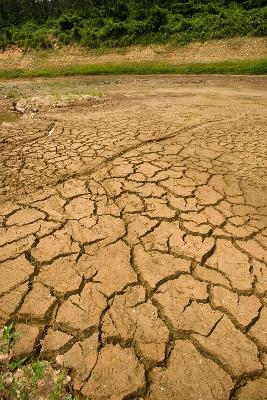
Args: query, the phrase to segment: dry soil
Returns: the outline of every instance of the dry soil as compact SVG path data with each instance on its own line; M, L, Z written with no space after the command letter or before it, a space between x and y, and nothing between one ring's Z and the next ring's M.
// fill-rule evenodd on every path
M14 48L0 51L0 70L19 69L32 70L55 68L63 65L64 67L81 65L86 64L104 64L145 63L143 62L176 65L196 63L209 63L227 61L245 61L266 58L267 48L267 37L237 37L228 39L212 40L202 43L190 43L184 46L160 45L151 45L147 46L135 45L123 48L107 49L87 49L83 47L75 45L41 51L30 51L26 52L21 49Z
M76 79L16 81L16 90L23 92L24 88L40 95L44 87L66 86L73 91L82 86L104 93L108 99L97 104L52 107L34 114L26 113L19 121L2 123L0 142L1 181L0 186L0 320L2 325L13 319L18 334L13 350L15 356L30 354L51 360L70 369L75 390L93 400L255 400L267 397L267 229L266 125L267 77L195 77L189 76L129 77ZM2 86L8 91L14 83L5 81Z

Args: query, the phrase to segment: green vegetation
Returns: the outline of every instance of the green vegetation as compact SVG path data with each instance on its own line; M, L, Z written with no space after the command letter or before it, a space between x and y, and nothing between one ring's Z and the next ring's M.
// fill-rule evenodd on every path
M105 64L85 65L62 68L33 69L19 70L20 69L8 70L0 70L0 78L7 78L11 79L18 78L41 77L71 76L80 75L116 74L210 74L214 73L219 74L267 74L267 58L265 59L249 61L233 61L213 63L198 63L183 65L169 65L148 63L124 64Z
M79 398L70 394L68 389L70 378L64 369L55 369L48 361L36 359L31 360L30 358L26 357L19 359L12 359L12 346L17 335L14 330L13 323L11 323L0 330L0 399L13 400L34 400L42 397L51 400L79 400Z
M12 90L12 91L7 92L7 95L6 93L7 98L13 99L11 98L15 99L17 97L17 93L16 92Z
M189 42L248 35L255 36L262 36L267 34L267 8L264 0L166 0L116 0L112 1L102 0L0 0L0 49L15 45L24 48L46 49L68 44L77 43L91 48L108 47L120 47L132 44L169 43L183 45Z
M0 337L0 354L6 354L8 353L13 341L16 336L16 334L13 330L13 324L12 322L8 325L7 325L2 329Z

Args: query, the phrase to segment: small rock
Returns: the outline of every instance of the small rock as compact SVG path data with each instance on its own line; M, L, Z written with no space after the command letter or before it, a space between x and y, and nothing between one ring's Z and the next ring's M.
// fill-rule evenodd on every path
M0 362L3 362L8 361L9 357L9 355L7 354L0 354Z
M16 111L17 111L23 114L25 113L26 109L17 105L16 106Z
M20 368L16 371L15 375L17 380L18 379L22 379L23 378L25 374L23 369L21 368Z
M64 384L67 384L71 382L71 377L68 375L67 375L64 381Z
M65 358L61 355L59 355L56 357L56 361L59 365L63 365L64 359Z

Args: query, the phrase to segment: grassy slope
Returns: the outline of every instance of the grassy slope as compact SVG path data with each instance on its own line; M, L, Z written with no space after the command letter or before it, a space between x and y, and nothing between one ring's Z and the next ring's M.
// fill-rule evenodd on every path
M114 74L213 74L267 74L267 58L264 59L248 61L225 61L213 63L196 63L180 65L174 65L154 63L149 62L137 63L96 64L61 67L51 67L43 69L16 69L0 70L0 78L4 78L43 77L71 76L80 75Z

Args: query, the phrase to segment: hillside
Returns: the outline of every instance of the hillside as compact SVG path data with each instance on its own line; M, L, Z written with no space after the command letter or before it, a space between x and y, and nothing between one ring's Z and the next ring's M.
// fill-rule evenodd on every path
M267 8L264 0L238 0L234 1L224 0L184 0L180 1L174 0L129 0L131 1L117 0L110 2L106 0L0 0L0 48L4 49L8 47L16 46L26 49L30 48L41 49L57 48L66 45L78 44L90 48L105 48L126 46L140 44L159 44L169 43L173 45L184 45L190 42L203 42L210 39L216 39L229 38L237 36L265 36L267 32L266 20L267 16Z

